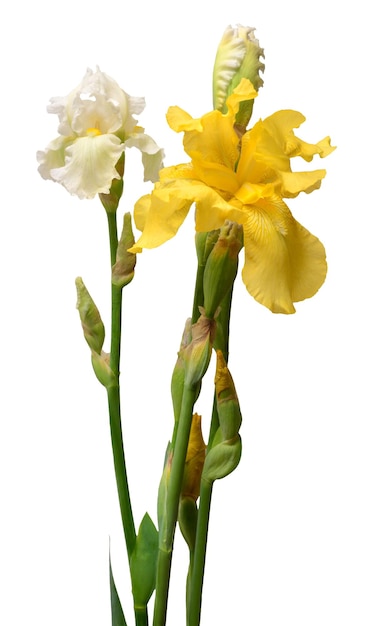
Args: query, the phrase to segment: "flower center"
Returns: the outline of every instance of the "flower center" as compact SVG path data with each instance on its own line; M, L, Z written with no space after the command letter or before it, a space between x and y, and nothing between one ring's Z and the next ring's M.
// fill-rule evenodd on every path
M86 132L86 135L91 137L95 137L96 136L101 135L100 129L92 127L94 128L88 128Z

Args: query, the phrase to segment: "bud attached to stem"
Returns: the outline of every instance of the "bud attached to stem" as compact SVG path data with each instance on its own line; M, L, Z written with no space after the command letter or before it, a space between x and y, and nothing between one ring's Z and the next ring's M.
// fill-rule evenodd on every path
M264 56L264 52L254 34L254 28L237 25L236 27L228 26L224 33L217 50L213 74L213 99L214 109L226 113L226 100L244 77L248 79L257 91L264 83L259 73L264 71L264 65L259 58ZM241 102L236 119L237 126L241 127L242 133L245 130L252 114L253 100Z
M233 380L224 358L223 354L221 350L217 350L217 359L215 381L217 408L219 419L220 427L224 441L232 439L238 434L242 421L242 417L238 400Z
M237 223L226 221L224 225L220 230L219 238L208 257L205 268L203 281L204 297L204 308L206 316L212 318L224 298L231 288L236 277L238 266L238 256L243 244L243 228Z
M132 228L130 212L124 215L123 227L121 237L117 247L116 262L112 268L112 283L117 286L122 288L131 282L134 276L134 270L136 263L136 255L127 251L134 245L135 241Z
M101 354L103 344L105 337L105 329L100 314L81 277L78 277L75 282L77 291L77 309L78 309L82 325L84 336L92 351Z
M213 343L215 337L216 323L215 319L210 319L206 316L203 308L200 308L201 315L196 323L192 327L192 338L191 342L183 352L183 357L185 364L185 379L184 383L187 387L192 388L202 379L208 367L212 352Z

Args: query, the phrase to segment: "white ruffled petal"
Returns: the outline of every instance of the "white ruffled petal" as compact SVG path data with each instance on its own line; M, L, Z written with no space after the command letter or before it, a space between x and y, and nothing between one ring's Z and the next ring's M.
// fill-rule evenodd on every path
M54 180L51 175L51 170L58 168L63 167L65 163L65 149L76 139L71 137L63 137L61 136L50 142L45 151L37 151L37 160L39 164L38 171L44 180Z
M60 183L71 193L82 199L89 199L100 193L109 193L113 178L120 178L115 166L124 149L124 144L114 135L108 134L91 137L82 137L77 139L66 149L64 167L59 167L50 171L50 178Z
M163 164L164 152L155 142L150 136L144 133L137 133L129 137L125 143L125 147L136 147L142 152L142 160L144 168L144 181L150 181L155 182L159 180L159 171L162 167Z

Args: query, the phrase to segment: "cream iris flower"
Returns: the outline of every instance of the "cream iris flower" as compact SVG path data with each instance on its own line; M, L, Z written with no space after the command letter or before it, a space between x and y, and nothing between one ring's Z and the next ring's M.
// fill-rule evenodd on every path
M188 163L162 169L152 194L141 198L135 206L135 219L138 228L144 232L131 250L138 253L144 248L155 248L175 235L185 218L192 203L196 202L196 230L203 232L220 228L227 219L243 226L244 234L245 262L242 272L243 280L249 292L256 300L276 313L295 313L293 303L313 296L324 282L327 267L324 248L320 241L295 220L282 198L294 198L302 191L308 193L319 187L326 170L292 172L290 158L298 156L310 162L315 154L324 157L333 150L328 137L315 144L309 144L296 137L293 131L306 119L300 113L290 110L280 111L261 121L239 138L234 126L239 103L255 98L257 93L250 81L243 79L227 100L227 112L213 111L196 120L178 107L170 107L167 116L169 125L177 132L184 131L184 148L192 161Z
M37 153L37 159L40 164L38 170L43 178L59 182L71 193L81 198L92 198L99 193L109 193L112 180L121 178L115 167L125 147L137 147L142 153L146 180L156 181L162 164L163 152L151 138L146 135L133 116L142 112L145 105L144 98L132 97L123 91L115 81L97 68L95 72L88 69L82 81L68 96L52 98L47 108L48 112L57 114L59 118L58 137L51 142L45 150Z

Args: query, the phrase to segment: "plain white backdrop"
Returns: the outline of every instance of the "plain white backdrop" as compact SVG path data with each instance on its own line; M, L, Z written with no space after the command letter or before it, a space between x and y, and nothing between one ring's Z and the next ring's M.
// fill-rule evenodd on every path
M328 173L320 190L289 202L295 217L325 243L330 271L325 284L314 298L298 305L294 316L275 316L255 302L237 278L232 316L230 365L243 410L243 456L238 470L215 486L203 603L203 626L321 626L378 626L379 529L378 322L377 92L377 52L372 3L287 0L179 3L173 0L133 3L117 0L56 3L37 0L2 9L1 76L1 256L0 575L0 623L5 626L111 626L108 580L108 545L110 536L115 575L129 625L133 623L126 563L113 478L105 392L94 378L76 310L75 276L82 276L95 299L109 330L109 291L106 217L99 201L78 201L57 184L43 181L38 174L35 153L56 136L57 119L45 111L51 96L66 95L81 79L87 68L98 65L132 95L146 96L147 107L138 120L166 151L165 165L186 161L179 136L169 129L164 118L168 106L177 104L197 117L211 109L211 77L215 51L225 27L232 22L253 26L266 55L265 83L255 104L254 121L284 107L298 109L308 118L298 134L311 143L330 134L338 150L315 167L326 167ZM125 444L137 524L147 509L155 520L156 492L172 421L169 386L184 321L191 311L195 266L192 213L175 240L138 258L137 278L125 292L122 383ZM167 626L184 626L184 586L187 552L178 532ZM132 209L136 199L152 187L143 183L139 152L130 149L126 159L125 193L119 213ZM195 407L207 423L212 400L210 390ZM212 372L203 387L212 385Z

